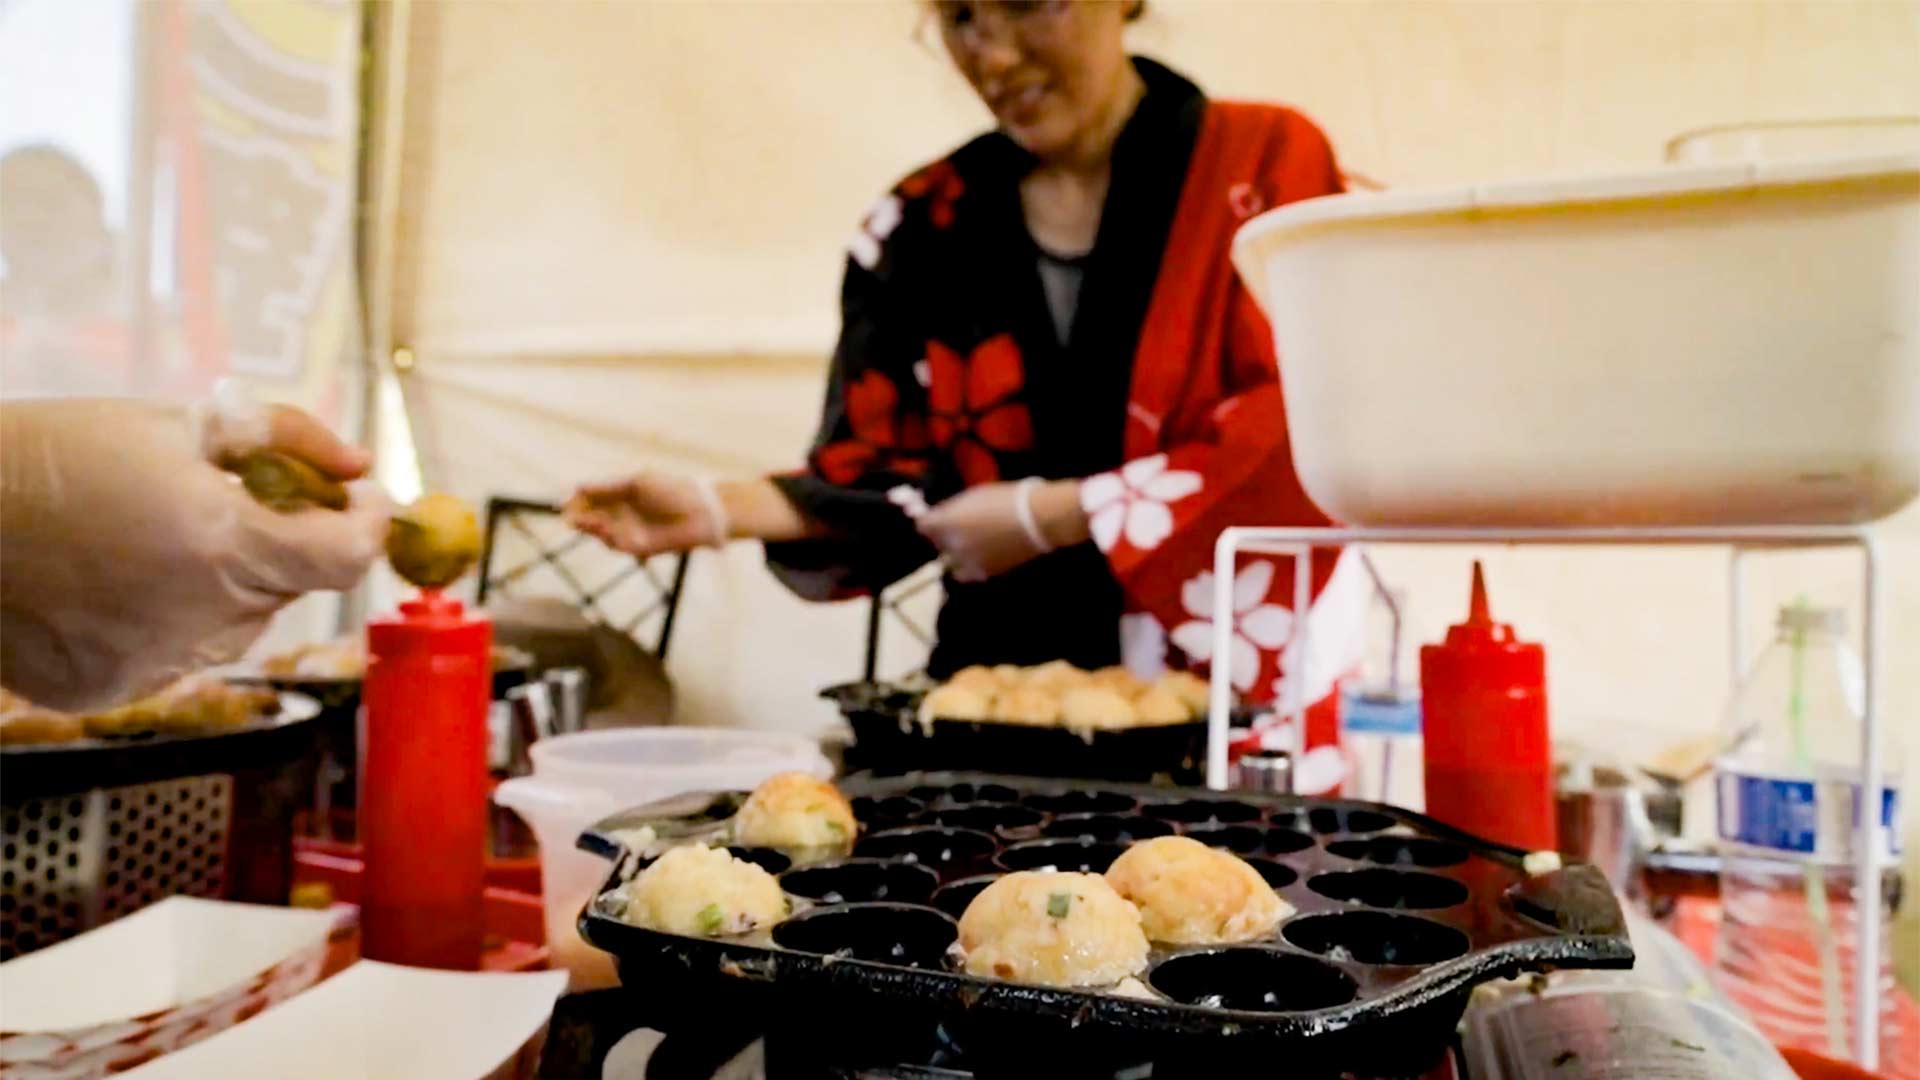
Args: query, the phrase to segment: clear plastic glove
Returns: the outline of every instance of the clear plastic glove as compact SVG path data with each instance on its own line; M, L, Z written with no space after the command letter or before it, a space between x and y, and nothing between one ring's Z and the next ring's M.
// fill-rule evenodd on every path
M725 512L711 486L693 478L657 472L643 472L626 479L582 486L565 504L564 515L569 524L617 550L643 558L723 543L726 531Z
M955 581L980 582L1013 569L1044 553L1022 525L1017 504L1020 494L1017 483L1003 482L974 486L925 510L914 518L919 531L939 549Z
M352 485L349 509L274 513L253 500L235 477L214 464L255 449L275 449L307 462L337 481L361 477L371 463L364 451L339 441L315 419L295 409L233 401L197 408L121 400L72 399L0 403L0 683L48 707L71 710L99 708L158 688L196 668L234 660L259 636L276 610L306 592L353 588L382 550L391 504L369 483Z

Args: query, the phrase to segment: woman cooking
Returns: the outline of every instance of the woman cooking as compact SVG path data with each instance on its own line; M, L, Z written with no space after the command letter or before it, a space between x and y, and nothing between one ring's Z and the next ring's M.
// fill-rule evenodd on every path
M1144 673L1167 663L1208 661L1212 542L1226 524L1325 524L1294 475L1270 330L1228 264L1229 241L1243 220L1279 204L1341 191L1341 178L1325 136L1305 117L1280 107L1211 101L1178 73L1125 52L1123 33L1144 3L938 2L931 5L947 52L999 126L904 180L873 207L851 240L842 293L843 320L819 434L804 472L718 484L654 472L580 490L568 506L573 523L613 546L642 556L738 539L764 540L772 568L797 593L824 600L878 589L939 556L949 569L930 672L940 677L972 663L1033 664L1063 658L1088 669L1124 661ZM1234 685L1256 701L1275 695L1293 588L1286 561L1245 563L1236 578ZM896 489L913 487L931 508L909 516Z

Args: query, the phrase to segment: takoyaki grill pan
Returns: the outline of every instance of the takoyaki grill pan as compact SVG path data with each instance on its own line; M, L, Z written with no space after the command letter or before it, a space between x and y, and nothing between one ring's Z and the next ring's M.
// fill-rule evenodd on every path
M775 851L735 850L779 874L793 913L769 932L705 940L643 929L621 921L619 893L606 891L581 914L582 935L616 957L624 984L674 1004L674 1022L695 1025L748 1015L897 1060L937 1037L964 1047L970 1069L994 1075L1073 1075L1123 1059L1152 1063L1152 1076L1218 1076L1224 1069L1284 1064L1289 1077L1418 1073L1443 1053L1475 984L1536 969L1630 966L1633 955L1620 910L1601 872L1583 863L1529 876L1520 850L1482 841L1423 816L1374 803L940 772L846 783L863 828L852 859L794 869ZM1155 949L1141 978L1156 999L1027 985L965 974L949 955L965 905L998 874L1021 869L1103 870L1132 841L1174 832L1247 857L1296 910L1269 939L1233 946ZM648 825L661 837L696 842L723 829L743 793L682 796L605 819L580 836L579 847L615 861L612 890L639 866L615 836Z
M1205 718L1188 723L1081 731L1058 726L1032 726L998 722L937 719L923 724L918 709L925 692L875 681L833 685L820 694L836 703L854 731L855 743L846 753L847 768L893 777L933 767L958 771L1016 772L1033 776L1147 783L1199 784L1203 780L1207 732Z

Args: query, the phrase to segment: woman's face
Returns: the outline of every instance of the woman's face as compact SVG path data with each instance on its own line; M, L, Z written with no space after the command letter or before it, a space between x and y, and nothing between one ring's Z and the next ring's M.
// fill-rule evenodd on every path
M936 0L934 8L949 55L1008 135L1042 160L1069 153L1084 134L1105 129L1127 91L1130 68L1122 37L1129 3L1105 0Z

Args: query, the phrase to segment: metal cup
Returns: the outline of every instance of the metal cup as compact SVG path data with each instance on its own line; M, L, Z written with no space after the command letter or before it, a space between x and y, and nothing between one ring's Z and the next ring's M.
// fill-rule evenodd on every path
M583 669L569 667L552 669L543 673L542 680L549 691L553 713L553 729L555 733L572 733L584 729L588 698L588 682L586 673Z
M1275 794L1291 794L1293 790L1292 755L1286 750L1260 749L1249 751L1241 755L1233 767L1231 781L1233 789Z

